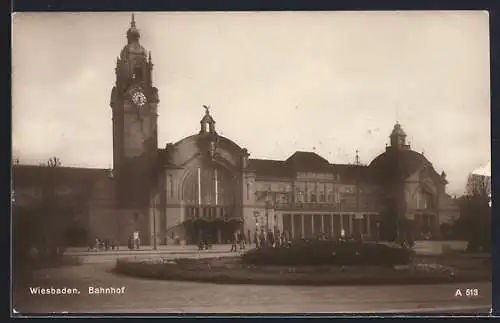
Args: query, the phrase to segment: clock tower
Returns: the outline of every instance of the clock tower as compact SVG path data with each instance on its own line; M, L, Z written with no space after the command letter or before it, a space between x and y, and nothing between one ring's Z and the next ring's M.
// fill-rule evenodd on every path
M118 207L125 207L142 208L148 204L150 190L153 186L156 177L157 151L157 120L158 90L153 86L152 77L153 66L151 56L139 42L140 34L133 15L127 34L127 43L123 48L116 62L116 81L111 94L111 103L113 126L113 169L116 186Z

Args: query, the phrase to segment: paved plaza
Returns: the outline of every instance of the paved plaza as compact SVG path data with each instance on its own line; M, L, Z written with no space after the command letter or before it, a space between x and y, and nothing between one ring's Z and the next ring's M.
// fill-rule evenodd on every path
M407 286L327 286L323 287L293 286L223 285L188 282L163 281L149 280L116 275L110 272L117 257L131 257L124 252L124 255L84 255L84 265L40 271L37 275L37 286L48 288L75 288L80 291L80 295L30 295L29 286L18 287L14 299L14 308L21 313L73 312L82 313L215 313L342 313L419 312L448 312L487 313L491 305L491 283L455 284ZM141 254L136 256L149 258L208 257L217 253L222 256L229 254L224 248L220 247L209 253L185 250L182 254L164 251L153 254ZM124 293L119 295L89 295L88 290L90 286L119 288L125 287ZM454 297L457 288L476 288L480 291L478 297Z

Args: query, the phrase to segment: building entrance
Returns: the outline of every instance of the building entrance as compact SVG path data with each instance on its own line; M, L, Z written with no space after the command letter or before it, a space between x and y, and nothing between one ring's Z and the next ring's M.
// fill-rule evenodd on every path
M241 228L241 220L220 220L198 219L186 223L186 228L188 239L187 244L198 244L200 241L205 240L212 244L230 244L234 233Z
M183 184L182 198L184 205L184 211L186 239L188 244L197 244L202 240L206 240L212 244L225 244L230 242L235 231L241 228L242 221L235 209L234 195L235 189L234 177L230 170L213 163L209 163L189 170Z

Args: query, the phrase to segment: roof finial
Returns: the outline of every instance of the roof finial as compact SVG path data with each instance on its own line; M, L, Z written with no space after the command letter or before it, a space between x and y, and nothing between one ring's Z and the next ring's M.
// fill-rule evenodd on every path
M360 164L359 155L359 151L357 148L356 151L355 164L358 165Z
M131 28L136 28L136 25L134 13L132 13L131 16L131 24L130 22Z
M205 114L207 115L211 114L209 112L210 106L204 105L203 106L204 110L205 108Z
M151 51L149 51L148 56L148 60L151 64L152 60L151 55Z

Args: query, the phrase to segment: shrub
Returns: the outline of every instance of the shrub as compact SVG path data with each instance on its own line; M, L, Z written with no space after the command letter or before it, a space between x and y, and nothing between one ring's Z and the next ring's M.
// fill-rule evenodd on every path
M408 264L412 259L414 254L411 249L407 249L395 244L387 243L363 242L348 242L320 241L302 241L292 243L288 248L278 248L266 247L252 250L244 254L242 258L243 262L247 264L260 265L306 266L313 265L364 265L391 266Z

